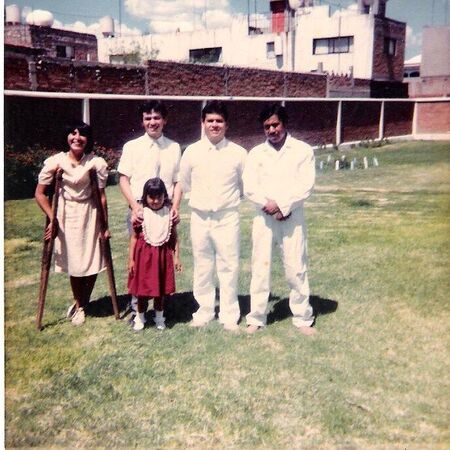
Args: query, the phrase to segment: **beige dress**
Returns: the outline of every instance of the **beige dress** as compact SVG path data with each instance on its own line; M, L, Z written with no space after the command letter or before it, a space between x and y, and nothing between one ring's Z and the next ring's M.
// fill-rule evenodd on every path
M74 277L81 277L96 274L105 269L105 263L101 251L99 239L100 235L100 226L97 208L95 207L90 184L89 170L95 168L97 172L99 188L105 188L107 178L107 165L104 159L91 154L84 155L78 166L69 159L68 153L61 152L46 159L38 179L39 184L48 185L52 183L57 166L63 169L62 188L60 193L57 217L59 222L58 234L55 240L55 272L65 272Z

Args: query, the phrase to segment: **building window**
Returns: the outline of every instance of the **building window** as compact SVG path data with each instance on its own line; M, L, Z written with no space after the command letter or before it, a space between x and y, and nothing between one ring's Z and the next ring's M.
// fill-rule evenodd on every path
M316 55L330 54L345 53L349 53L353 52L353 36L348 36L344 37L313 39L313 54Z
M273 42L267 42L266 45L266 55L267 59L272 59L276 57L275 52L275 42L271 41Z
M396 39L385 37L384 40L384 53L387 55L391 56L395 56L396 52L396 43L397 43Z
M195 49L189 50L189 61L192 63L216 63L221 60L222 52L222 47L215 47L213 48L209 48Z
M74 55L74 50L72 46L57 45L56 48L56 56L60 58L68 58L73 59Z

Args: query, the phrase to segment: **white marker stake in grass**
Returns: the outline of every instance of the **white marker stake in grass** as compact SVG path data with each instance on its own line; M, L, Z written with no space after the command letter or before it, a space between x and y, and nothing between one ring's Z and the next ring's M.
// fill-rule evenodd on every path
M367 157L364 157L363 160L364 165L364 169L368 169L368 162Z

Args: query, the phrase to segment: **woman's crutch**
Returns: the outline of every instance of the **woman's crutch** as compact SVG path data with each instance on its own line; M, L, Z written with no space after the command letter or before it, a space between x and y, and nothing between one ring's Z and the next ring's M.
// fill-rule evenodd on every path
M54 182L54 189L52 201L52 227L50 239L44 241L41 265L40 285L39 296L36 320L36 325L38 330L42 330L42 319L43 315L49 275L54 244L58 229L57 220L57 214L59 197L63 172L62 169L58 168L55 173ZM49 218L47 216L44 231L45 232L50 222Z
M110 242L109 238L104 239L104 233L107 229L107 225L105 213L102 205L100 192L98 184L97 173L95 169L90 169L89 173L91 182L92 193L95 204L97 208L100 222L101 233L100 242L103 255L105 259L106 266L109 286L111 297L114 314L116 319L119 320L119 311L117 299L117 295L112 258Z

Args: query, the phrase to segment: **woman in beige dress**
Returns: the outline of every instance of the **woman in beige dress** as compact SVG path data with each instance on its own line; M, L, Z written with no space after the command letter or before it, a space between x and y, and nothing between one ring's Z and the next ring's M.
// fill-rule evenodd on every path
M48 240L51 236L52 222L52 207L46 193L47 187L52 184L56 170L60 167L63 171L57 216L57 235L55 239L55 272L64 272L69 274L71 286L74 298L74 304L68 309L68 315L74 325L82 325L85 320L84 308L88 304L98 273L105 269L105 262L101 251L99 239L101 235L98 211L94 202L90 181L89 171L94 167L97 172L98 183L100 190L101 204L107 219L107 205L105 191L107 176L107 165L104 159L96 156L91 153L93 146L91 127L83 122L79 122L66 127L67 150L56 154L45 160L44 165L39 175L35 194L35 198L38 204L51 221L45 231L44 239ZM103 238L110 238L109 229L104 234Z

